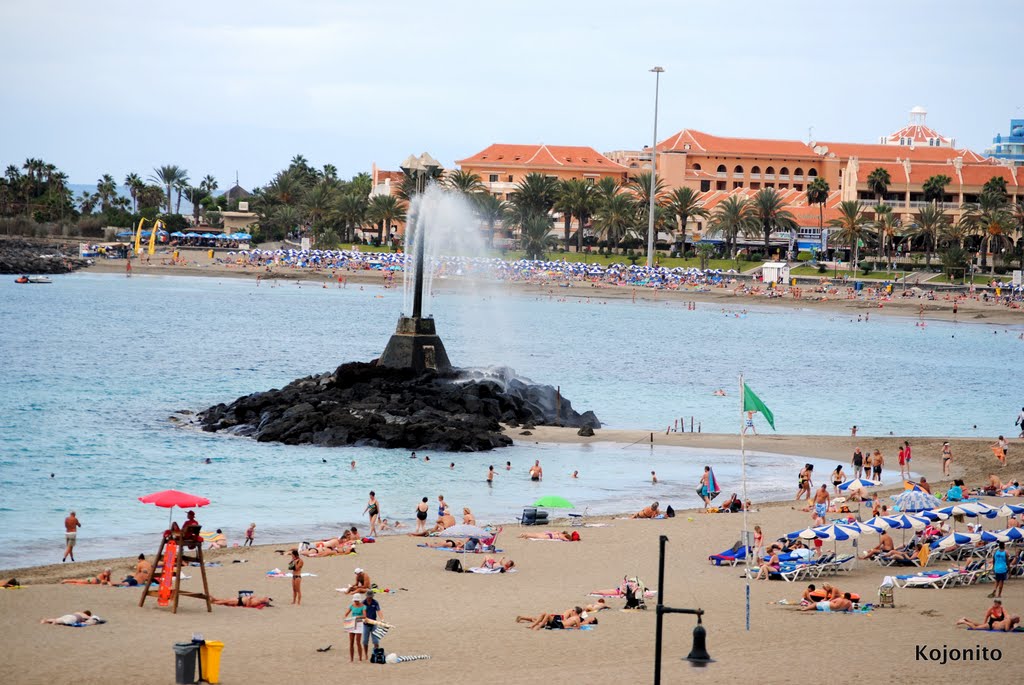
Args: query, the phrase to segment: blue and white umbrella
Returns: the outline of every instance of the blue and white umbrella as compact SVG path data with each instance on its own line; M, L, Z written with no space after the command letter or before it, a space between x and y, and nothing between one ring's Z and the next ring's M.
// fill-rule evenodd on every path
M1024 506L1012 504L1005 504L997 510L999 516L1009 517L1017 515L1024 514Z
M809 540L818 537L818 536L815 530L811 528L808 528L803 530L791 532L786 535L786 539L805 539Z
M860 531L855 528L839 523L835 523L824 526L820 526L816 528L812 529L818 538L825 540L842 541L854 539L860 536Z
M880 486L880 482L861 478L855 478L838 485L839 489L845 491L851 488L858 489Z
M935 549L947 548L977 542L981 536L977 534L967 534L954 532L933 542L930 548Z
M1018 528L1010 528L1000 531L983 531L981 534L981 540L985 542L1004 542L1019 541L1024 539L1024 531Z
M879 533L892 527L892 522L885 517L876 516L863 523Z
M891 522L891 528L898 529L908 529L921 530L928 526L931 521L924 517L902 514L902 515L890 517L884 517L886 520Z
M856 531L861 534L868 533L878 533L880 532L879 528L871 526L864 522L858 521L854 521L852 522L840 524L845 528Z
M900 512L917 512L931 509L942 506L942 501L927 492L916 490L908 490L892 497Z

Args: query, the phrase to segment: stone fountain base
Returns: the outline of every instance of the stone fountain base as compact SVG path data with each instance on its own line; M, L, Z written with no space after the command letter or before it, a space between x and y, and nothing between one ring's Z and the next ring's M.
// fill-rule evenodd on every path
M398 369L412 369L418 372L429 370L445 373L452 368L442 341L436 333L435 322L432 318L410 317L403 316L399 320L396 331L391 337L377 364L381 366Z

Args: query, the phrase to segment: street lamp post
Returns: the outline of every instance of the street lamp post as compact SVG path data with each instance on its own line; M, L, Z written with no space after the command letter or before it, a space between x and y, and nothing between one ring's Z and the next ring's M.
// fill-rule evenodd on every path
M660 76L665 70L658 65L648 70L656 74L656 83L653 138L651 150L651 179L649 211L647 251L647 268L653 267L654 261L654 222L656 175L656 159L658 107Z

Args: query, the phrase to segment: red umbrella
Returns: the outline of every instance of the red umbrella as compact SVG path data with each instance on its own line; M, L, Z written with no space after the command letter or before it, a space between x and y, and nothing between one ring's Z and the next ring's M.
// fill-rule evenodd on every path
M184 508L201 507L210 504L210 499L171 489L154 493L138 498L140 502L170 509L174 507ZM169 510L169 523L171 513Z

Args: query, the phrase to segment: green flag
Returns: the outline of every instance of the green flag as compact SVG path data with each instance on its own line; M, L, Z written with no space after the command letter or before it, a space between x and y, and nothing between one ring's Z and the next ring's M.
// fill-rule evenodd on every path
M751 411L760 412L764 417L772 428L775 431L774 417L772 412L754 392L744 382L743 389L744 393L743 404L743 412Z

